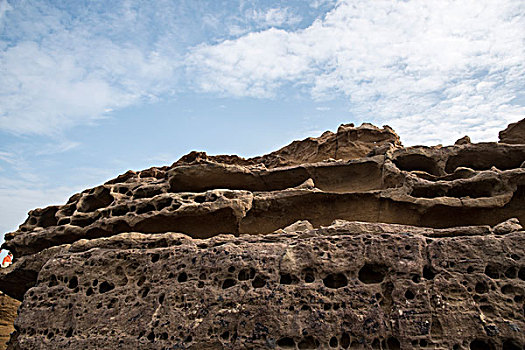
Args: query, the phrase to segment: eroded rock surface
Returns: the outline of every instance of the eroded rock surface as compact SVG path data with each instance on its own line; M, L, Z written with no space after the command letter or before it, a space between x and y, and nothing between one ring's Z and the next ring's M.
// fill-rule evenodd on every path
M525 119L523 119L516 123L509 124L507 128L499 133L499 138L501 143L516 144L525 144Z
M13 325L17 314L17 310L20 304L20 302L2 293L0 296L0 349L6 349L8 340L10 339L10 334L15 330Z
M503 344L513 344L519 348L525 343L525 308L525 232L518 231L497 235L490 228L464 227L444 235L442 229L340 222L335 225L318 229L305 229L299 233L233 236L223 235L204 240L173 233L155 234L126 233L108 238L78 241L47 262L40 273L37 284L26 294L17 323L18 332L16 342L20 348L73 349L129 348L154 349L369 348L397 349L401 348L468 349L479 343L486 349L514 349Z
M192 152L170 166L128 172L100 186L73 195L66 204L33 210L17 231L6 235L3 247L15 253L15 264L0 271L0 284L5 293L23 302L16 324L18 330L11 341L10 349L55 348L234 349L257 348L348 348L521 349L524 345L524 240L525 204L525 145L504 141L500 143L472 143L465 139L452 146L402 148L399 137L388 127L378 128L366 123L357 128L350 124L316 138L297 141L269 155L248 159L232 156L209 156L202 152Z

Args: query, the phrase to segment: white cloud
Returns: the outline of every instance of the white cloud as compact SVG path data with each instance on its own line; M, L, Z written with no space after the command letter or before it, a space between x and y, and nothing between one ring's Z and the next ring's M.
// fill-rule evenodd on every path
M336 0L311 0L309 6L316 9L326 5L327 6L331 6L335 4L336 2Z
M262 27L281 27L284 25L292 26L298 24L302 19L300 16L294 13L288 8L271 8L266 10L254 9L246 12L245 16L250 20L255 22L257 26Z
M0 39L0 121L0 129L17 134L36 134L55 135L72 126L102 118L115 109L126 107L139 102L153 100L160 96L171 92L176 81L175 71L178 65L177 55L168 54L169 49L160 52L153 46L144 46L144 39L138 39L133 35L113 38L107 34L120 26L128 26L133 17L130 9L124 9L127 15L114 19L108 24L104 23L104 19L95 17L72 20L69 13L49 6L39 10L46 12L35 23L29 23L30 19L19 19L25 15L34 16L34 9L28 4L16 4L10 12L15 19L9 24L4 40ZM12 31L14 25L18 25L25 34L19 38L5 39L8 35L16 35ZM1 2L0 9L5 8Z
M0 53L1 80L8 83L0 86L0 128L15 133L51 134L76 124L103 117L111 109L125 107L143 100L147 100L168 91L168 79L173 79L174 65L169 59L150 53L146 55L138 49L122 47L105 40L84 41L79 37L74 48L53 48L40 46L33 42L22 42Z
M294 80L301 76L309 70L310 58L304 55L296 55L290 56L290 46L295 45L295 40L291 38L291 34L281 29L272 28L262 32L248 34L236 40L227 40L216 46L203 45L196 47L188 57L186 63L191 72L197 75L198 86L201 90L231 94L237 96L270 97L274 95L278 87L286 80Z
M7 1L8 0L0 0L0 21L4 15L7 11L11 10L12 8Z
M303 30L287 31L273 28L214 45L201 45L194 48L187 58L188 69L195 78L195 85L198 90L236 96L273 97L291 85L307 90L316 99L330 99L338 94L349 97L351 113L359 118L392 124L408 143L452 142L467 130L475 141L497 138L497 132L509 122L521 119L525 113L525 105L515 103L525 87L525 5L521 0L510 0L406 2L402 1L342 1L322 19Z
M37 156L52 155L69 151L81 145L79 142L71 141L67 139L60 139L54 138L52 143L48 144L40 144L38 149L34 154Z
M7 162L5 163L14 164L15 162L15 155L9 152L1 151L0 152L0 160Z
M229 96L275 98L304 91L317 100L346 96L353 116L362 120L392 124L408 143L452 142L469 128L473 139L495 138L499 129L523 116L525 76L525 4L519 0L412 1L312 0L303 5L310 8L333 8L326 15L302 30L284 30L301 22L298 7L261 9L250 2L234 11L210 1L213 12L203 13L202 6L195 2L174 3L160 0L149 6L140 6L134 1L119 1L104 5L94 3L88 7L57 8L50 2L9 2L0 1L0 130L20 134L58 135L71 126L88 123L111 116L112 111L146 101L152 101L185 89L187 83L197 90ZM192 47L188 55L180 58L187 46L205 40L219 44L204 43ZM186 66L187 82L179 78L182 65ZM415 125L415 121L434 128L430 131ZM243 35L233 40L220 40L229 35Z

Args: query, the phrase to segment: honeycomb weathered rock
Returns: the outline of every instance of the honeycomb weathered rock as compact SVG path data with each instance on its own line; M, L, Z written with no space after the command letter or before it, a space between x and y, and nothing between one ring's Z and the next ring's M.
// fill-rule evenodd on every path
M504 343L525 344L525 279L525 231L496 235L487 227L484 233L476 227L464 227L445 235L446 230L422 229L404 226L338 222L333 226L294 233L243 236L221 235L207 240L193 239L185 235L168 233L150 235L130 233L88 241L84 240L62 247L62 251L44 265L36 285L26 294L17 323L19 331L15 342L22 348L70 349L133 348L179 349L316 348L402 348L467 349L478 343L489 349L501 349ZM361 232L359 227L367 228L367 232Z
M230 349L261 348L350 348L519 349L524 346L525 244L525 167L525 144L460 142L451 147L402 147L396 134L388 126L381 129L365 124L358 128L343 124L336 133L326 132L321 137L297 141L269 155L248 159L232 156L211 156L195 151L168 167L152 168L137 172L130 171L98 187L73 195L65 205L33 210L17 231L7 234L3 247L15 253L15 264L0 272L1 290L23 302L10 349L50 348Z

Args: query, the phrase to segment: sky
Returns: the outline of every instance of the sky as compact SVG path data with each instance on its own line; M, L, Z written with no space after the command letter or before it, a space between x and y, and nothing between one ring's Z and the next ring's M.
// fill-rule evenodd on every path
M0 0L0 235L14 230L26 219L28 210L53 204L64 204L72 194L102 183L126 171L170 164L193 149L215 154L237 154L247 157L268 153L296 139L319 135L326 130L335 131L341 123L389 125L399 134L404 145L448 145L466 134L475 142L496 141L499 130L525 117L525 3L521 0L442 0L438 1L364 0L146 0L79 1Z

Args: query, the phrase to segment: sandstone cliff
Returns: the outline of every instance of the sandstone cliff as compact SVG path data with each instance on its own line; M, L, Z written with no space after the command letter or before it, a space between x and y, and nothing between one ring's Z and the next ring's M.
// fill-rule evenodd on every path
M16 263L0 272L3 291L22 302L10 349L50 348L229 349L287 348L292 349L345 348L521 349L525 344L525 234L520 223L525 223L525 144L510 142L472 144L466 137L452 147L403 147L391 127L358 126L342 125L336 132L296 142L266 156L246 159L235 156L209 156L202 152L192 152L170 166L128 172L100 186L73 195L65 205L33 210L17 231L6 235L3 247L15 253ZM512 128L512 140L519 140L520 129Z

